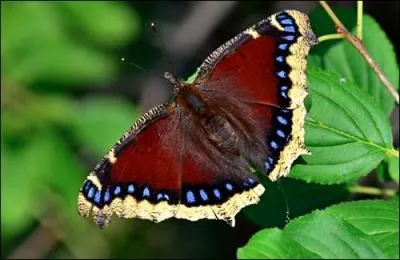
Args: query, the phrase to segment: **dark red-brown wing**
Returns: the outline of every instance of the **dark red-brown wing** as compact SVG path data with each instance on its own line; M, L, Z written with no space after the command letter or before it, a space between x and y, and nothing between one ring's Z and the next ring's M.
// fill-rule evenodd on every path
M112 148L89 175L81 189L79 196L79 211L81 215L86 216L92 215L96 223L100 226L108 223L112 214L115 213L122 217L130 218L135 217L160 221L174 215L173 209L169 208L167 204L177 204L179 200L180 181L179 174L181 163L179 158L170 152L177 144L178 136L176 141L163 144L163 136L168 132L179 136L179 132L173 130L177 127L174 110L167 105L162 105L152 109L138 120ZM159 205L156 209L155 204Z
M253 105L254 109L260 110L258 105L265 106L265 115L258 113L257 118L263 122L265 143L269 151L264 155L263 161L258 160L255 164L273 180L288 174L292 162L300 155L308 152L304 145L304 122L305 110L303 102L307 94L305 70L308 52L311 46L317 42L309 24L307 16L297 11L289 10L274 15L254 25L223 45L211 54L200 67L199 76L195 82L205 94L215 92L225 93L227 99L236 96L237 101ZM250 151L244 155L251 161L258 156L255 152ZM259 140L264 137L254 137ZM230 111L237 113L240 117L240 112ZM212 101L212 95L208 96ZM260 164L265 166L260 168Z
M162 105L151 110L142 117L117 143L88 176L79 193L79 213L83 216L91 215L96 223L101 227L109 222L113 213L124 218L138 218L147 219L157 222L173 217L194 220L205 218L212 219L223 219L234 225L234 217L239 210L245 206L257 202L264 189L249 171L245 161L232 161L239 158L234 158L223 167L215 161L221 158L211 158L208 150L194 142L189 133L193 128L188 125L195 124L193 118L184 118L176 111L175 107ZM213 156L224 157L215 152Z

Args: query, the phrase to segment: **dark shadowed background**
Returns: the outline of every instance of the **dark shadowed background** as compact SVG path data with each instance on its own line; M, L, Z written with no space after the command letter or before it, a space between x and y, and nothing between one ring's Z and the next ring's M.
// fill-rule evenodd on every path
M149 108L168 100L169 90L167 83L159 78L164 71L175 71L184 78L190 76L205 57L221 44L252 24L275 12L289 8L307 12L318 6L318 2L307 1L285 2L168 2L11 2L1 1L1 240L1 258L220 258L235 257L237 247L244 245L253 233L261 229L241 212L237 217L237 226L232 228L223 222L206 220L194 222L173 219L157 224L141 220L121 220L116 217L106 230L99 230L93 222L78 216L76 209L77 194L82 183L89 171L131 124ZM376 19L399 52L399 2L365 2L365 11ZM259 216L269 226L281 226L285 219L283 194L276 189L267 190L270 203L280 208L271 207L271 215ZM398 146L398 106L392 116L396 146ZM145 68L147 72L120 61L121 56ZM355 1L332 2L355 9ZM290 180L282 185L289 195L292 184ZM154 34L149 25L155 21L159 30ZM163 52L162 44L167 51L172 63ZM335 200L327 200L324 205L332 204ZM296 205L289 208L296 212Z

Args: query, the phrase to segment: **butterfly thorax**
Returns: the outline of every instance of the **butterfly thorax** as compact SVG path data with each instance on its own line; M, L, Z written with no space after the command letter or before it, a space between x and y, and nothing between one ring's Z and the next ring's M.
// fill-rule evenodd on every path
M212 104L206 99L195 85L187 84L178 91L176 98L176 104L184 110L187 115L194 120L196 125L202 129L207 135L209 139L219 150L235 154L238 153L238 144L239 138L234 128L228 119L228 117L221 111L217 109L217 104Z

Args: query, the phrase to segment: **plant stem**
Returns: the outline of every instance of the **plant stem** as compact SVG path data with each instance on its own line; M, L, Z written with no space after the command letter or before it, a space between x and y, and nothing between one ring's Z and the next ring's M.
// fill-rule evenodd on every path
M325 10L331 18L335 24L336 26L340 26L344 28L346 27L341 23L341 22L337 16L335 14L328 4L324 1L319 1L319 2L321 5Z
M344 34L347 39L348 39L364 58L387 89L394 98L397 104L399 104L399 94L397 91L390 82L386 76L380 69L369 54L361 40L357 38L357 37L350 33L345 29L338 27L337 30L340 33Z
M380 196L384 196L391 197L395 195L396 194L396 190L390 189L381 189L373 187L364 186L356 185L357 186L350 187L349 190L352 193L358 193L370 195Z
M345 38L346 37L342 34L329 34L325 35L318 37L318 41L320 42L328 40L341 39Z
M363 1L357 1L357 37L361 40L362 40L363 28Z
M341 22L330 7L325 1L320 1L321 6L324 8L327 13L331 18L335 24L336 30L339 34L343 34L345 38L351 42L353 46L357 49L364 58L375 73L382 82L389 92L394 98L397 104L399 104L399 94L387 78L386 76L380 69L369 54L361 40L352 34L348 32L348 31Z

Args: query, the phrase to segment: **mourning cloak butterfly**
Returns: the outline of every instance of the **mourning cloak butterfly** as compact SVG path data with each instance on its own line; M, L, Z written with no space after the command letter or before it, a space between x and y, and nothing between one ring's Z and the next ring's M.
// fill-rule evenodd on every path
M222 219L234 226L236 214L245 206L257 203L264 189L250 169L256 169L267 175L273 181L288 174L292 163L299 155L309 153L304 144L304 119L306 112L303 102L307 94L305 69L308 52L311 46L317 43L306 15L294 10L288 10L273 15L252 26L217 49L204 61L194 76L185 82L166 72L164 77L170 81L174 92L174 102L157 106L142 116L109 151L89 175L79 192L78 207L80 215L87 217L91 215L99 227L109 224L113 212L123 218L135 218L147 219L157 222L173 217L187 219L193 221L201 219Z

